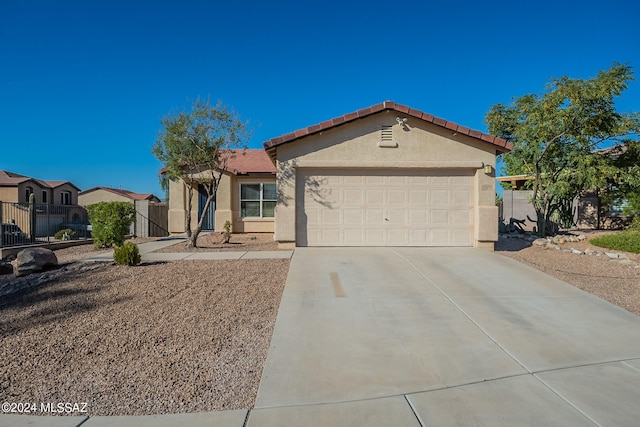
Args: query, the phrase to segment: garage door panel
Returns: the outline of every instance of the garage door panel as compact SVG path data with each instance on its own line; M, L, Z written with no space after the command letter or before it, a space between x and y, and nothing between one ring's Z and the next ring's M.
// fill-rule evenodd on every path
M384 209L367 209L365 214L366 218L365 225L384 225Z
M342 198L344 206L355 205L361 205L364 201L364 191L360 188L347 188L343 190Z
M388 196L387 200L390 205L399 205L405 208L408 200L407 195L407 190L394 189L390 189L388 192Z
M385 200L384 196L386 192L382 189L367 189L366 192L365 202L368 204L378 204L382 205L383 204Z
M299 211L297 232L301 233L298 243L302 245L317 246L467 246L473 245L473 206L474 202L473 181L473 171L452 173L448 175L443 171L425 171L415 174L401 173L394 171L367 171L347 170L328 173L301 169L299 173L300 182L309 182L300 195L304 200Z
M353 225L360 226L364 221L364 211L361 209L343 209L343 224L348 225Z
M449 199L450 191L446 189L434 189L430 191L430 195L429 204L435 206L448 206L450 203Z
M364 230L360 228L354 229L345 228L343 231L343 237L345 245L355 246L358 245L364 245L365 241Z

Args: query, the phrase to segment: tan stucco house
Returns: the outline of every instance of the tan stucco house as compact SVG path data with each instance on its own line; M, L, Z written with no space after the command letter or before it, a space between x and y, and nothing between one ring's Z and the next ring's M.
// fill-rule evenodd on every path
M33 194L35 198L35 203L40 204L73 205L78 204L78 196L79 188L69 181L48 181L30 177L7 171L0 171L0 201L16 203L28 203L30 195Z
M216 230L221 231L226 221L230 221L232 225L232 231L236 233L249 232L261 232L274 233L274 228L276 197L275 185L276 181L274 164L264 150L249 150L239 151L229 158L226 169L222 175L215 202L209 210L209 216L205 220L203 230ZM185 183L171 180L169 184L169 233L182 233L185 229L185 210L187 194ZM194 226L206 201L206 193L199 187L194 193L194 198L192 206L192 219Z
M145 200L154 203L159 203L162 201L156 196L149 193L137 193L124 189L120 189L108 187L96 186L78 193L78 205L87 206L95 203L115 201L130 202Z
M226 219L232 220L234 232L261 231L274 232L274 237L283 247L306 246L474 246L492 250L498 235L498 209L495 204L495 171L496 155L511 150L511 142L461 126L394 102L387 101L266 141L263 146L275 168L245 168L245 175L227 171L216 203L215 228L219 229ZM170 190L170 223L174 232L184 232L183 191L180 183L172 183ZM259 150L249 150L257 158L263 155Z

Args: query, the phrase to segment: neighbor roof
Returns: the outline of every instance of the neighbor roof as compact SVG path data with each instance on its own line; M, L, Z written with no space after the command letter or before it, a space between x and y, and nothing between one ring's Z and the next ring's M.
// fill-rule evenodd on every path
M506 152L512 150L512 143L501 138L468 128L409 107L390 101L385 102L363 109L311 126L277 137L263 143L265 150L271 149L283 144L342 125L384 111L393 111L422 120L464 135L495 145L500 152Z
M69 181L47 181L25 176L20 174L15 173L8 171L0 170L0 186L7 187L16 187L20 184L27 181L32 181L36 183L40 186L46 188L55 188L65 184L68 184L75 188L79 191L79 188Z
M83 195L91 192L99 190L103 190L123 196L133 200L142 200L159 199L154 195L150 193L135 193L128 190L123 189L119 189L108 187L97 186L80 192L79 195Z

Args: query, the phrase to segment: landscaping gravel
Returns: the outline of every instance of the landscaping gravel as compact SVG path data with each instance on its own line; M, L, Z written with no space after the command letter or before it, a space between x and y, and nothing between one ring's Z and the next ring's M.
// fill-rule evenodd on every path
M133 268L110 264L73 262L103 251L85 245L55 251L62 268L47 272L45 282L38 287L4 298L0 303L0 401L88 403L88 416L160 414L251 408L254 403L289 265L289 260L183 261L167 263L148 263ZM632 263L627 265L606 256L580 255L570 252L571 248L604 251L584 241L562 244L559 249L540 247L521 239L501 239L496 246L497 253L525 263L639 315L640 301L640 258L634 254L626 254ZM246 236L234 235L238 247L272 248L271 235ZM0 283L18 279L5 275L0 277ZM176 251L177 245L163 251Z
M69 264L62 275L53 274L51 280L36 289L15 294L3 300L0 309L0 402L88 402L88 415L132 415L176 413L249 408L253 406L290 260L187 261L145 264L133 268L108 264L92 264L89 271L80 269L84 263ZM57 250L59 259L65 260L75 250L80 257L89 250L85 248Z
M187 248L185 242L178 243L174 245L163 248L154 252L163 253L188 252L209 252L232 251L271 251L282 250L278 247L278 243L273 238L273 234L269 233L258 233L232 234L229 244L213 244L209 242L208 233L204 232L198 238L196 248Z
M635 254L601 248L590 244L588 240L603 233L586 233L587 240L580 242L571 242L560 244L559 249L539 247L521 239L501 239L496 245L496 253L512 258L531 266L631 312L640 316L640 257ZM630 262L622 262L617 259L612 259L605 255L598 256L572 253L571 248L582 252L586 250L622 254L626 255Z

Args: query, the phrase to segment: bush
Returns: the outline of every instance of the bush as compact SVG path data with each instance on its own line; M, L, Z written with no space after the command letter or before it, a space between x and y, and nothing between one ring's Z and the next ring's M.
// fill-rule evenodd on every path
M640 215L636 215L633 219L630 225L629 224L629 229L635 231L640 231Z
M89 220L92 226L92 236L94 240L94 246L97 248L117 246L121 246L129 230L129 227L133 220L135 213L135 208L133 204L126 202L100 202L100 203L89 205L87 208L89 216Z
M634 253L640 253L640 231L636 231L630 230L608 235L601 236L590 240L590 243L600 247Z
M74 230L67 228L63 229L62 229L55 233L54 238L57 240L68 240L75 239L77 238L77 234ZM64 236L66 235L67 237Z
M114 249L114 259L117 264L124 265L133 266L138 264L141 262L141 258L138 247L137 245L131 242L127 242L120 246L116 246Z

